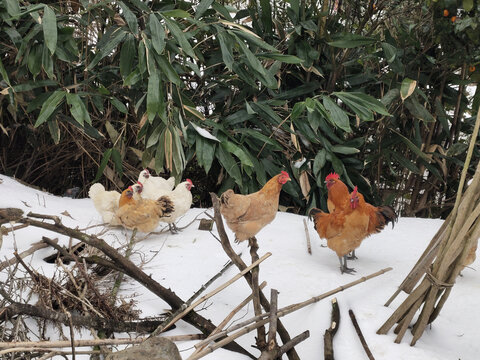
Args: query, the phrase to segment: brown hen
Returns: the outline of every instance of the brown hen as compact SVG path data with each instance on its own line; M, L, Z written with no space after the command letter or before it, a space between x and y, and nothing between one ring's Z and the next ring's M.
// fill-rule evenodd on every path
M117 216L120 222L125 228L132 229L137 228L139 231L147 233L153 231L158 225L161 218L167 216L173 212L174 208L172 201L166 196L162 196L155 200L145 199L135 200L133 197L133 190L131 186L122 192L119 202L119 208L116 213Z
M235 242L240 242L254 237L261 229L274 220L278 210L279 202L279 197L282 187L286 182L291 180L287 172L283 171L272 178L258 191L254 193L246 195L236 194L231 189L224 192L220 197L220 211L226 221L228 226L235 234Z

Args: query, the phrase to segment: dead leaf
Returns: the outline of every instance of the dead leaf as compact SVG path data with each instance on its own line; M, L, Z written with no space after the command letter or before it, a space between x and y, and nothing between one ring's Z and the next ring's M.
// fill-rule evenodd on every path
M308 175L306 171L303 171L300 175L299 181L303 196L304 196L307 201L309 200L309 195L311 188L308 178Z

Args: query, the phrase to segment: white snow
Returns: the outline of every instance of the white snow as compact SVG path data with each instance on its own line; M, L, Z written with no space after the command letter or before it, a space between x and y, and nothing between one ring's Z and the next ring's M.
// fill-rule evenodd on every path
M341 312L339 329L334 339L334 350L336 359L362 360L367 358L348 315L348 309L353 310L375 359L430 359L443 360L460 359L464 360L477 359L480 352L479 332L480 312L477 307L480 296L480 274L476 271L477 263L463 271L463 276L459 277L445 306L431 328L427 329L415 346L410 347L411 333L407 332L401 344L395 344L393 329L386 336L375 333L407 295L402 292L388 308L383 305L394 292L413 266L441 224L443 220L401 218L395 226L365 240L357 252L358 260L349 262L357 271L356 275L340 274L338 258L317 235L311 222L308 223L313 255L307 253L303 216L279 212L275 220L257 235L260 257L268 251L273 254L260 265L260 281L268 282L264 292L269 298L271 287L279 290L279 307L306 300L389 266L393 267L392 271L336 294ZM169 233L149 236L135 245L134 254L131 259L138 264L142 257L155 258L144 267L144 271L164 286L173 290L185 301L224 266L229 259L216 239L207 231L199 231L197 221L175 236ZM15 207L34 212L60 216L66 226L83 228L101 222L101 217L96 212L90 199L78 199L62 198L27 187L4 175L0 175L2 195L0 207ZM292 338L308 329L311 336L295 347L302 360L323 359L323 333L330 325L331 297L281 318ZM195 309L202 315L217 325L236 306L248 296L250 290L243 278ZM68 245L68 238L40 229L29 227L4 236L0 254L0 259L12 258L15 243L20 252L29 248L31 244L40 240L42 235L59 238L60 244ZM169 308L167 304L131 279L123 284L120 294L125 297L134 294L143 317L157 315ZM48 276L54 274L55 266L44 262L42 258L53 253L52 249L43 249L36 252L27 262L34 268ZM130 231L117 228L109 231L101 237L115 247L128 243ZM247 357L220 348L204 359L247 359ZM180 320L175 329L164 334L169 335L199 333L190 325ZM204 209L191 209L177 224L182 227L196 217L205 218ZM259 352L250 346L254 344L255 331L238 339L238 343L257 356ZM204 293L209 292L237 274L238 270L233 266ZM176 343L185 360L192 352L196 340ZM236 315L233 322L239 322L254 316L251 303ZM251 262L247 244L232 245L247 264ZM97 227L88 231L96 234L103 229ZM0 281L5 281L5 270L0 273ZM61 214L66 210L73 218ZM83 332L82 336L87 337L89 333Z

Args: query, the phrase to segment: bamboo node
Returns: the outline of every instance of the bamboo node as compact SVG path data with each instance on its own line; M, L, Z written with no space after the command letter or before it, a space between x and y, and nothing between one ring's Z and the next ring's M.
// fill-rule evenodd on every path
M454 283L446 283L439 280L432 274L430 270L427 270L426 273L426 277L430 282L432 285L439 289L442 289L449 288L453 287Z

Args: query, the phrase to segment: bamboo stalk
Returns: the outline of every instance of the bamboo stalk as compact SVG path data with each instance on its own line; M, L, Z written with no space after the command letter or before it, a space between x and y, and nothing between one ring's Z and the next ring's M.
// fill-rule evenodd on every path
M309 232L306 219L304 217L303 222L306 236L307 246L307 250L310 255L312 254L311 243Z
M230 280L218 287L209 293L203 296L189 306L183 311L172 319L168 324L163 327L162 331L164 331L176 322L201 303L211 297L215 295L239 279L243 277L243 275L251 270L257 266L266 259L272 255L272 254L268 252L264 255L258 260L253 263Z

